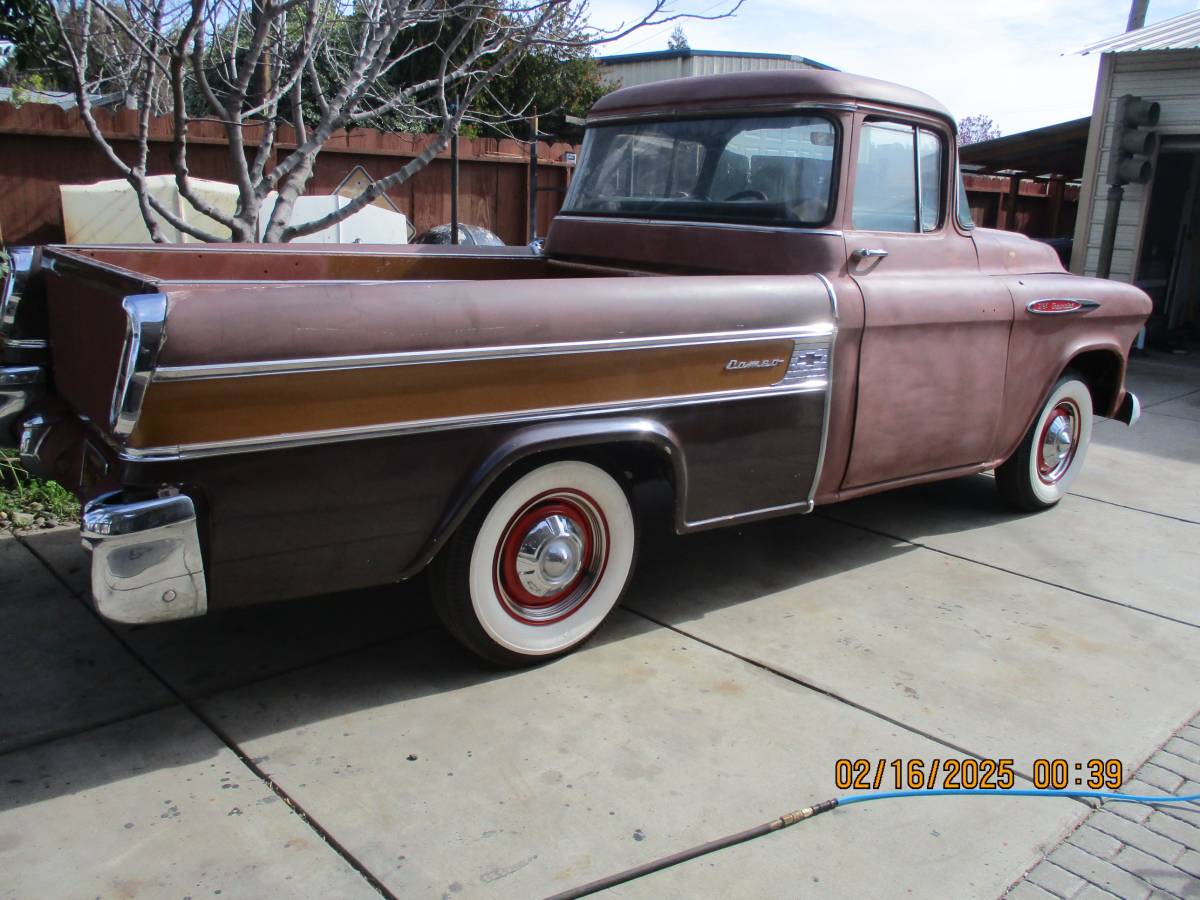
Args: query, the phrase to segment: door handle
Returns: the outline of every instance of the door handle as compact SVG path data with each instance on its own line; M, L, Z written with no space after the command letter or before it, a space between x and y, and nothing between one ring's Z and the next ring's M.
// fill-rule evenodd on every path
M880 248L858 248L853 251L852 256L857 259L880 258L886 258L889 254L888 250Z

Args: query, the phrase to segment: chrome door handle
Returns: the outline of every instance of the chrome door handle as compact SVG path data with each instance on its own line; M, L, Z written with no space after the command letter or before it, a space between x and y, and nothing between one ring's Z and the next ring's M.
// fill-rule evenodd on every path
M878 258L886 258L889 254L888 250L880 248L858 248L853 251L852 256L857 259Z

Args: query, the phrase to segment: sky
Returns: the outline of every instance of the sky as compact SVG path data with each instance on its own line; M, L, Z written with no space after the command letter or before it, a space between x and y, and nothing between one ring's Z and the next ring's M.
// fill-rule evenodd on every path
M1005 0L989 2L939 0L746 0L734 18L708 22L695 20L680 22L693 49L765 52L801 55L849 72L880 78L923 90L943 102L958 119L975 114L989 115L1004 135L1089 115L1093 105L1099 55L1079 56L1073 52L1086 44L1124 32L1130 0ZM649 4L638 0L592 0L590 20L594 26L611 28L636 20ZM665 50L673 24L644 30L598 51L598 55ZM1146 24L1153 24L1197 8L1197 0L1150 0ZM674 12L716 12L729 7L709 0L672 0Z

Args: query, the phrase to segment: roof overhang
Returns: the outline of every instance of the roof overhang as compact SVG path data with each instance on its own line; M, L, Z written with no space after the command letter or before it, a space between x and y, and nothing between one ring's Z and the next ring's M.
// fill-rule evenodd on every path
M1019 174L1027 177L1059 176L1068 180L1077 180L1082 177L1091 117L1078 119L960 147L959 152L964 171L976 174Z

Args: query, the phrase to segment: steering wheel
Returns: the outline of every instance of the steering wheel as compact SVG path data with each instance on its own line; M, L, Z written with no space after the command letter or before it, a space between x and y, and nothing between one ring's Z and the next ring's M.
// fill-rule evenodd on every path
M757 189L746 189L737 192L725 198L722 202L727 202L752 199L762 201L768 201L767 195L762 191Z

